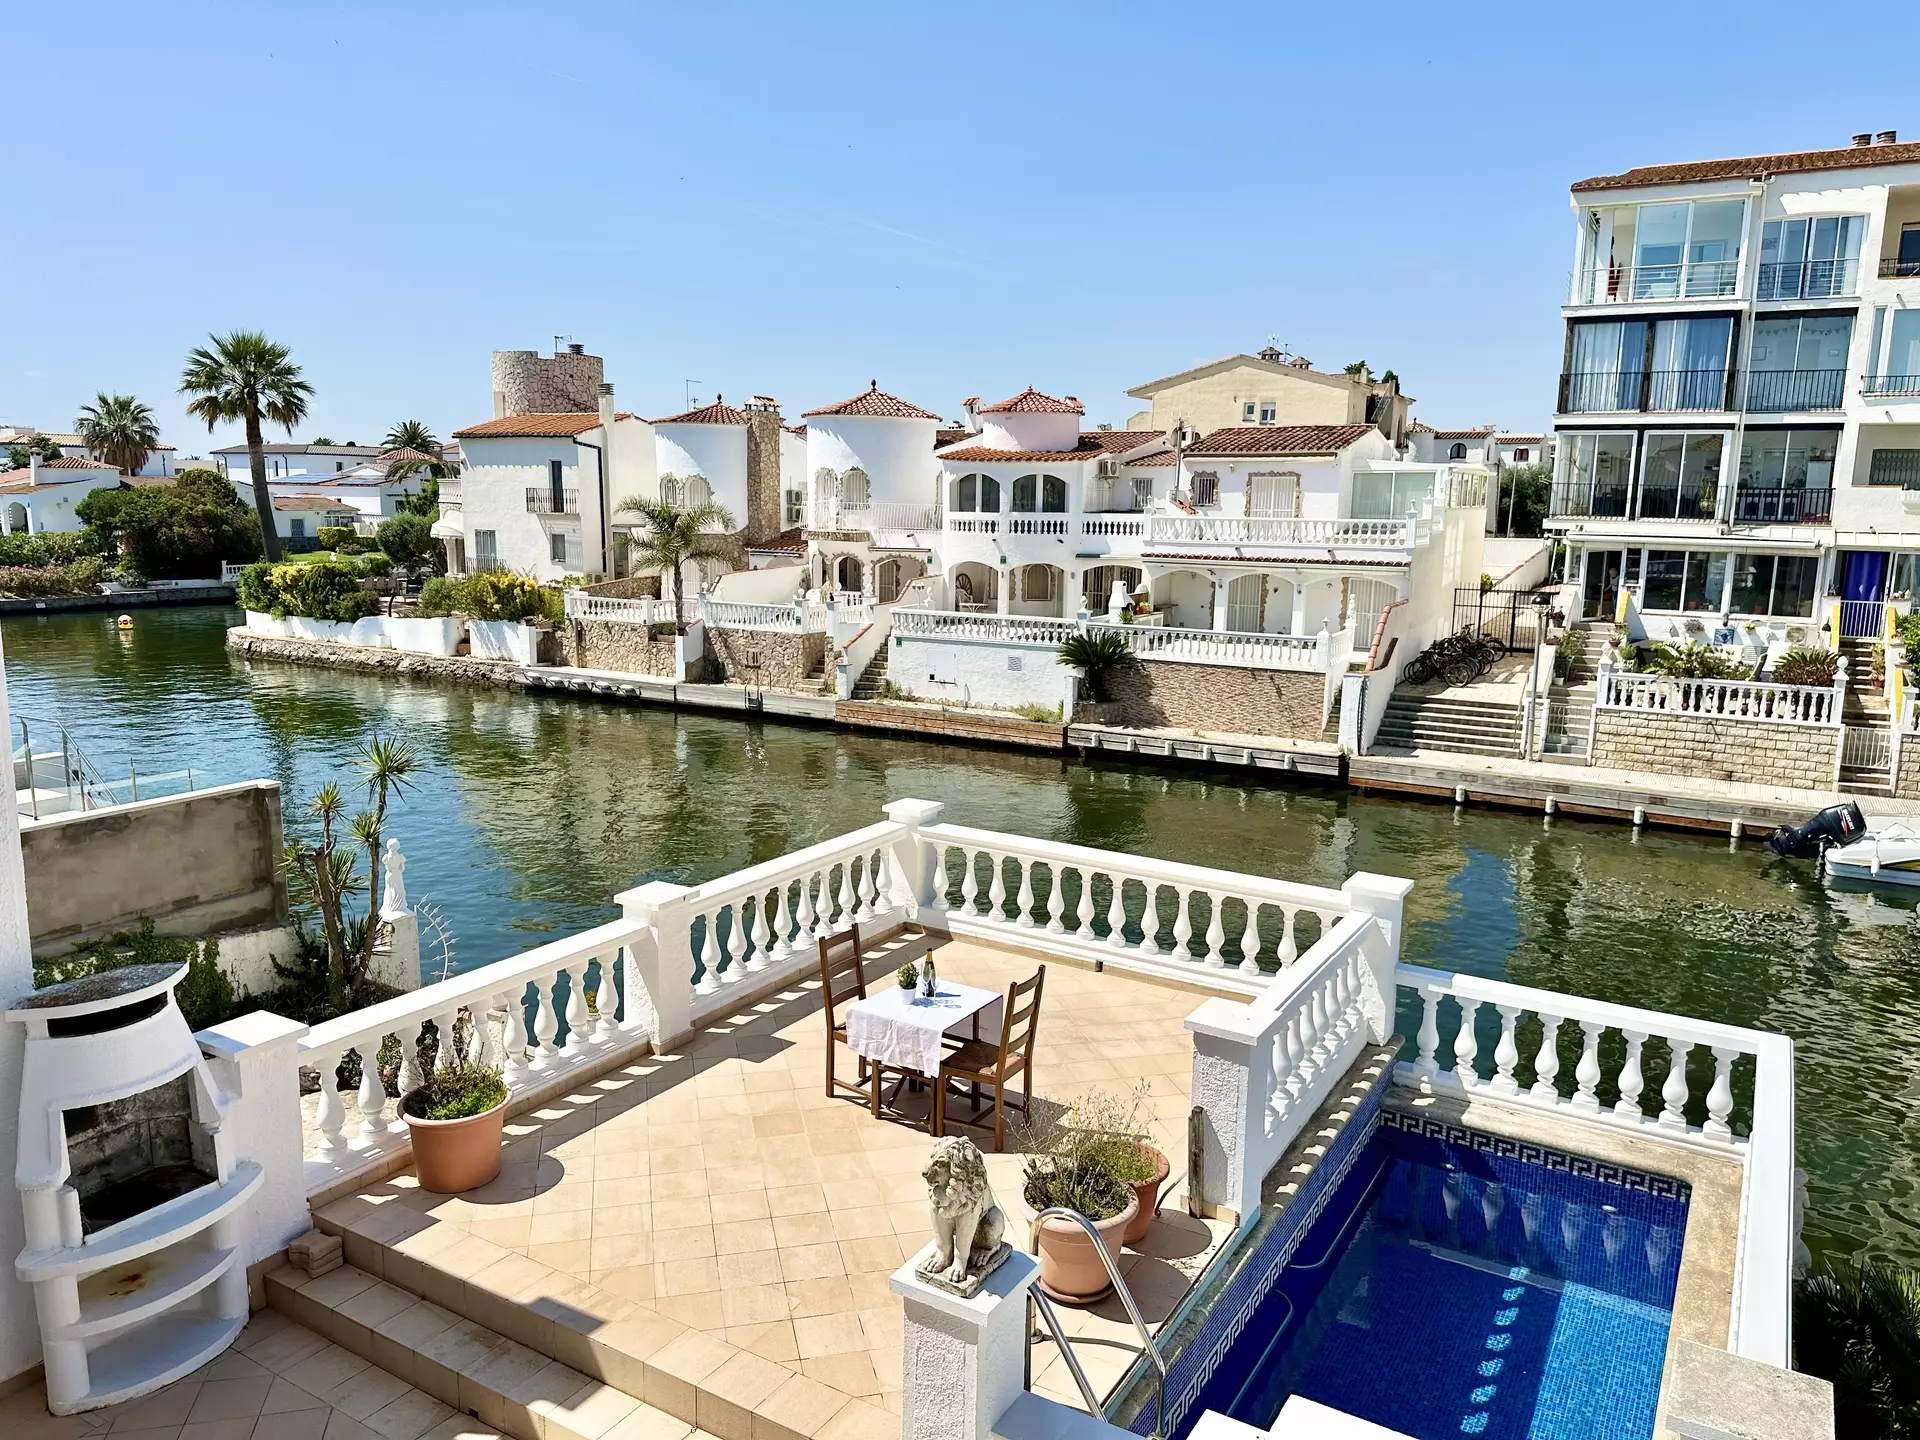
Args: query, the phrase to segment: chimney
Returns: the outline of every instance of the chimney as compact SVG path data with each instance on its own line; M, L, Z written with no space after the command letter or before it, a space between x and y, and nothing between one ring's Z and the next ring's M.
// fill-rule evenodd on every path
M569 353L575 355L584 355L584 343L569 343L568 348Z
M1872 143L1872 132L1860 132L1853 134L1850 138L1850 148L1866 148Z
M38 449L34 449L30 454L29 475L29 484L38 484L38 472L40 461L40 455Z
M614 422L615 409L614 400L614 386L606 381L598 385L598 410L600 425L610 430Z
M1893 130L1887 130L1876 133L1875 144L1888 145L1897 143L1897 132Z
M779 534L782 529L781 416L776 402L768 396L754 396L744 408L747 416L747 514L743 517L742 536L749 544Z
M968 397L962 402L966 425L969 430L978 431L980 427L977 419L978 397Z

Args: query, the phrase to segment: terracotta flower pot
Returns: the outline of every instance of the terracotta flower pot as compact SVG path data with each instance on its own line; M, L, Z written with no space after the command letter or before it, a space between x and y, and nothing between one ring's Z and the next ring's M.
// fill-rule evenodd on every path
M1041 1271L1038 1285L1049 1298L1069 1304L1089 1304L1105 1296L1112 1288L1108 1272L1085 1229L1072 1220L1050 1219L1040 1226L1038 1243ZM1117 1262L1124 1234L1138 1211L1137 1195L1120 1214L1094 1223L1094 1227Z
M1129 1182L1135 1197L1136 1212L1123 1237L1123 1243L1131 1247L1144 1238L1154 1217L1160 1189L1170 1174L1169 1160L1155 1147L1142 1143L1139 1148L1155 1162L1155 1173L1147 1180Z
M504 1114L507 1102L505 1096L496 1106L479 1114L454 1120L427 1120L408 1115L402 1102L411 1136L414 1165L421 1188L435 1193L457 1194L488 1183L500 1173Z

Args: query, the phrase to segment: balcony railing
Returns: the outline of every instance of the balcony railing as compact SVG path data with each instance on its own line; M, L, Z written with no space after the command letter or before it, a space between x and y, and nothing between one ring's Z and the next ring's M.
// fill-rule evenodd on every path
M1806 370L1752 371L1745 376L1745 410L1767 412L1834 410L1843 408L1845 369Z
M1557 517L1618 519L1627 517L1631 497L1630 489L1624 486L1595 489L1585 484L1570 483L1554 486L1550 496L1550 514Z
M1712 488L1696 486L1646 486L1639 491L1635 508L1639 519L1666 519L1700 521L1712 521L1716 515L1717 491Z
M1560 380L1559 413L1660 412L1719 411L1730 410L1734 370L1719 368L1702 370L1669 370L1614 372L1564 372Z
M1866 377L1863 381L1862 388L1864 394L1882 396L1920 396L1920 375L1882 375Z
M1920 491L1920 450L1894 449L1882 449L1873 451L1870 464L1868 484L1873 486L1900 487L1910 491Z
M1596 266L1578 275L1574 304L1593 304L1723 297L1735 295L1739 273L1738 259L1635 266Z
M1883 258L1879 263L1878 273L1880 278L1911 278L1920 277L1920 259Z
M1367 548L1405 548L1413 543L1411 522L1405 520L1151 514L1146 519L1146 543L1258 545L1301 545Z
M526 492L526 513L577 515L579 511L579 492L576 488L554 491L540 487L527 487Z
M1858 293L1859 259L1851 258L1763 264L1759 266L1757 298L1764 301L1851 296Z
M1736 494L1734 520L1738 523L1756 524L1787 523L1824 524L1830 522L1833 492L1831 487L1808 488L1756 487L1742 486Z

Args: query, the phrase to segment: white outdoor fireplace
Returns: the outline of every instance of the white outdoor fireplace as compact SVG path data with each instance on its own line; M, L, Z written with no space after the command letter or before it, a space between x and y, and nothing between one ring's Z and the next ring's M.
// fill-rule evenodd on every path
M49 1409L66 1414L123 1401L165 1385L224 1350L248 1319L248 1293L239 1212L262 1182L260 1165L237 1160L222 1126L229 1105L173 997L183 964L126 967L39 990L16 1001L6 1018L26 1026L16 1179L24 1210L26 1246L15 1262L18 1276L33 1286L42 1338Z

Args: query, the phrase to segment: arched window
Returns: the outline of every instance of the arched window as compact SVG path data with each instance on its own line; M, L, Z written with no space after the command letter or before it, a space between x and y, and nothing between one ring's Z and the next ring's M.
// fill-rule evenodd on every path
M1530 459L1530 449L1526 447L1520 447L1515 450L1514 455L1515 462L1520 464L1529 463Z
M1066 484L1059 476L1028 474L1013 481L1011 510L1016 513L1064 513L1066 506Z
M853 556L842 556L835 565L835 588L842 593L860 593L863 588L863 567L860 560Z
M1455 442L1449 449L1449 460L1464 461L1467 457L1467 446L1461 442Z
M842 508L849 510L865 510L870 508L870 489L869 478L864 470L854 466L840 476L840 499Z
M1056 577L1059 572L1053 566L1042 564L1033 564L1021 568L1020 574L1020 595L1023 600L1035 602L1052 602L1056 597Z
M1000 486L996 478L984 474L969 474L961 477L955 484L954 510L960 512L973 512L998 513L1000 509Z

